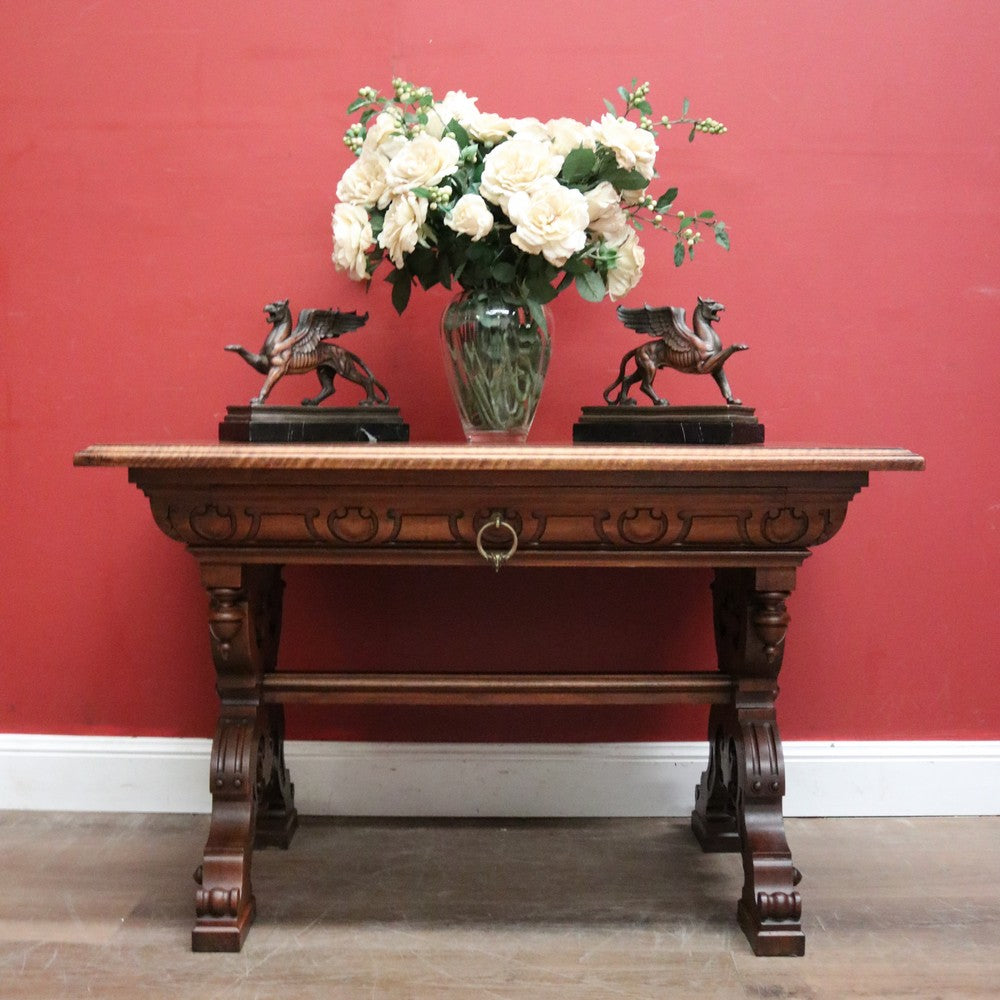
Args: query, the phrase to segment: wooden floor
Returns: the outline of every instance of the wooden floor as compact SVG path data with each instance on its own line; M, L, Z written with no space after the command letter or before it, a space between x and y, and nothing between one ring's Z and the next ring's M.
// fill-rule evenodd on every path
M0 999L97 997L114 1000L278 998L293 1000L503 1000L609 1000L922 998L994 998L1000 995L1000 819L789 820L788 835L803 879L807 955L802 959L755 959L735 925L734 910L742 879L737 855L701 855L684 822L676 820L508 821L383 821L305 820L289 852L261 851L254 860L259 916L241 955L194 955L188 950L195 887L191 879L207 831L207 817L0 813Z

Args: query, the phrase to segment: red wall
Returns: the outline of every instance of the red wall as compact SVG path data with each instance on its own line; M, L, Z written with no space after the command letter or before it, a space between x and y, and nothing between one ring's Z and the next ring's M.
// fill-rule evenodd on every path
M390 388L419 442L460 440L438 356L436 326L446 293L424 294L398 319L381 280L367 294L330 265L329 217L336 181L351 157L341 142L347 104L362 83L386 88L394 75L479 96L481 108L515 115L596 117L618 83L649 78L655 111L677 113L682 99L730 126L724 139L673 137L659 160L664 181L679 182L685 205L714 208L733 231L730 255L706 246L694 265L674 270L669 246L647 233L647 276L628 302L691 305L698 293L727 303L721 335L753 345L728 366L735 391L760 411L771 441L903 445L928 457L925 474L878 475L852 506L844 530L807 563L793 599L781 704L786 738L1000 738L1000 686L996 682L1000 478L996 446L1000 312L997 20L992 3L919 0L658 4L483 5L390 0L375 7L314 2L73 5L35 0L22 11L2 5L0 287L4 363L0 368L0 500L4 598L0 605L0 732L210 735L214 687L195 563L154 528L145 500L119 472L72 469L72 452L92 442L210 440L226 405L247 401L260 379L221 347L263 340L265 301L370 310L372 319L353 344ZM510 662L583 670L626 659L638 669L657 667L675 647L684 665L707 666L708 577L602 572L342 569L330 574L290 571L287 663L404 668L475 661L488 668ZM703 731L701 713L656 711L361 712L295 717L292 735L329 734L354 739L693 739ZM612 303L585 305L571 291L556 303L556 350L532 439L566 443L581 404L593 404L634 337L615 322ZM712 401L714 387L673 376L673 400ZM298 400L303 388L289 379L274 401Z

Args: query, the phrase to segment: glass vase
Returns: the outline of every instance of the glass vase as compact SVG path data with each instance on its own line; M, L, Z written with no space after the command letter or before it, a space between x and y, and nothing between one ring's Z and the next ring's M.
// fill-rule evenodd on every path
M551 352L552 311L543 306L544 326L537 322L525 301L509 289L494 288L483 290L464 290L445 309L441 324L446 371L466 438L471 443L523 443L527 438L542 390Z

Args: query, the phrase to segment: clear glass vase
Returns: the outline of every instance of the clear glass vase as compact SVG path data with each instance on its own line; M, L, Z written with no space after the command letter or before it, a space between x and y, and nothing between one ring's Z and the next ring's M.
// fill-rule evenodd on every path
M552 312L544 306L545 326L537 322L523 299L505 288L462 291L444 311L441 327L446 370L465 435L470 443L523 443L527 438L542 390L551 352Z

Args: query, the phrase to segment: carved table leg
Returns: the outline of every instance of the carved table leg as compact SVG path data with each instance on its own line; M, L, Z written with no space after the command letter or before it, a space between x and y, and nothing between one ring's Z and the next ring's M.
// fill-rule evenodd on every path
M191 937L194 951L239 951L256 912L250 877L253 843L287 845L296 823L291 784L283 764L283 722L280 711L262 703L262 674L274 669L280 625L281 596L280 568L271 566L204 566L201 573L209 595L209 626L220 701L220 715L213 746L210 779L213 802L211 822L203 862L196 873L196 923Z
M692 829L705 852L735 852L741 849L737 815L737 788L731 777L733 770L728 760L732 745L728 734L731 729L729 718L731 707L723 705L712 705L709 718L709 762L696 789L696 802L692 817Z
M298 824L297 812L294 806L294 788L284 762L284 713L282 705L269 705L266 710L268 758L262 767L263 782L260 786L254 846L262 848L271 847L288 848Z
M732 704L714 708L710 720L710 761L698 790L692 826L705 850L742 850L745 881L737 912L740 925L757 955L804 955L805 938L801 926L801 896L795 888L801 876L793 865L784 830L781 803L785 786L783 756L774 707L788 617L784 603L794 586L794 568L771 568L748 570L717 570L713 586L717 648L720 668L736 681Z

